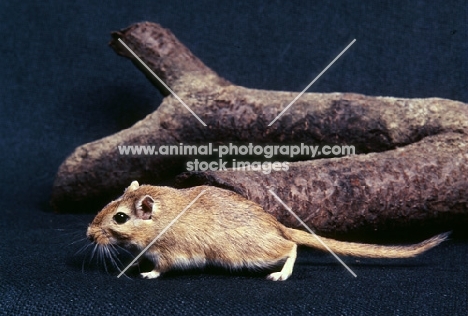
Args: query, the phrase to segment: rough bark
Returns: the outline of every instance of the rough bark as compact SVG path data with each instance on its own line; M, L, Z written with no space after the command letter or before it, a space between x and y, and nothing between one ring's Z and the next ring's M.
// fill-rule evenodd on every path
M377 153L373 154L291 164L291 173L303 174L304 184L296 189L300 191L305 207L311 203L306 197L312 183L316 183L327 169L336 170L331 183L346 183L355 177L362 184L379 182L380 190L368 188L367 203L373 207L363 211L375 215L381 211L382 221L370 221L371 215L363 215L360 219L367 225L378 225L388 219L399 221L413 212L399 210L395 205L405 204L405 200L396 203L398 197L414 199L420 192L419 185L431 188L431 170L421 162L430 161L439 172L437 179L455 179L450 172L458 172L458 180L447 184L437 196L451 189L466 193L466 170L462 164L453 165L453 170L436 168L438 164L447 165L446 152L456 152L461 160L460 144L465 144L468 127L468 106L460 102L438 98L420 99L407 99L388 97L373 97L348 93L306 93L277 121L271 127L267 126L297 94L297 92L264 91L237 86L220 77L197 58L167 30L157 24L145 22L112 34L111 47L119 54L132 60L166 97L157 110L130 128L97 141L80 146L63 162L58 171L53 188L51 202L55 210L62 212L72 211L91 212L117 194L133 180L137 179L144 183L159 184L185 171L186 156L127 156L119 154L118 145L164 145L251 142L258 144L275 143L288 144L301 142L318 145L329 144L347 144L356 146L356 154ZM344 200L323 200L322 231L334 229L349 230L356 228L357 218L348 221L347 213L355 213L360 201L350 202L352 194ZM203 125L143 68L134 59L119 42L120 37L208 126ZM252 199L259 199L261 191L245 173L234 173L228 186ZM392 203L377 207L382 198L379 192L394 190L393 177L402 177L410 186L396 195ZM466 212L467 206L447 193L446 198L437 200L439 204L456 212ZM190 175L187 180L198 177L202 183L214 177L213 184L224 185L222 172ZM263 177L267 183L280 180L282 190L295 185L297 177L288 172L280 179ZM402 161L401 151L406 152L412 143L417 148L429 148L430 160L423 159L414 151ZM268 204L261 203L268 211L279 215L279 210L267 197ZM332 209L331 201L339 203L331 217L324 216ZM430 145L429 139L436 140L445 150ZM424 196L419 201L406 204L425 206ZM310 210L306 217L310 222L317 211ZM348 162L350 170L336 167ZM388 170L385 177L379 175L380 168ZM437 183L432 189L438 192L440 187ZM310 196L315 204L319 200L314 196ZM283 199L289 191L280 192ZM324 192L337 195L328 188ZM319 227L318 218L313 227ZM288 221L283 215L280 219Z

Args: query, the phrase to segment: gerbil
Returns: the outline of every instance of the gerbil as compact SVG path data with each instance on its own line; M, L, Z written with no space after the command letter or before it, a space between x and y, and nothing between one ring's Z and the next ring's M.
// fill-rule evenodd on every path
M110 203L99 212L87 229L87 237L97 245L107 250L115 245L128 249L141 251L152 242L155 237L202 191L207 190L143 255L154 263L154 269L150 272L140 274L146 278L156 278L163 273L176 268L202 267L208 264L219 265L229 269L244 268L269 268L285 262L281 271L269 274L267 278L274 281L287 279L292 273L298 244L325 250L322 244L312 235L303 231L285 227L258 205L233 192L216 187L202 186L179 190L174 188L140 185L134 180L120 198ZM415 256L439 244L446 239L447 234L441 234L415 245L403 246L385 246L338 241L322 237L323 242L337 254L361 257L384 258L403 258Z

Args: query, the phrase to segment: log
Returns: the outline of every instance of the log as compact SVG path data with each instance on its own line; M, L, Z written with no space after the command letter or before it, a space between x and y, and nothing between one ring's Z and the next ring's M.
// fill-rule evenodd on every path
M468 135L452 133L446 133L425 138L419 142L400 148L384 152L310 161L294 162L289 165L289 170L266 174L261 171L236 170L220 171L188 172L178 176L176 186L180 188L198 185L213 185L234 191L248 199L256 202L288 227L302 227L295 217L281 205L269 191L270 189L311 228L321 235L328 236L335 236L355 234L363 236L382 231L387 235L391 232L411 229L413 233L424 224L422 231L451 229L468 223Z
M301 143L319 145L333 144L352 145L356 148L356 156L292 164L290 169L312 181L315 169L309 170L311 164L323 164L322 170L345 161L353 167L362 166L361 159L375 158L366 162L369 172L353 171L363 183L376 183L381 161L394 161L390 154L411 146L428 147L428 139L436 139L450 136L444 148L458 153L468 131L468 106L464 103L440 98L408 99L389 97L373 97L350 93L306 93L282 116L271 126L267 125L297 96L297 92L268 91L251 89L235 85L220 77L197 58L168 30L155 23L144 22L135 24L121 31L112 33L111 47L120 55L130 59L165 96L158 109L130 128L96 141L78 147L60 166L52 189L51 204L57 212L96 212L100 207L119 194L133 180L156 185L168 183L177 175L186 171L186 162L194 157L180 156L162 156L122 155L117 147L124 145L177 145L181 143L193 145L240 143L271 144L292 144ZM198 120L143 67L135 59L117 39L121 38L201 119L206 126ZM334 226L343 231L357 229L356 219L349 223L338 222L347 219L346 215L335 216L323 218L323 231L329 231ZM232 188L252 199L259 199L254 182L242 183L243 175L238 180L232 179ZM389 174L403 176L404 171L413 176L411 162L416 156L409 156L403 165L388 164ZM466 170L459 165L453 165L459 176L456 189L466 193ZM407 216L409 212L401 212L387 203L384 207L372 208L370 212L396 212L390 219ZM433 146L429 151L433 158L432 163L444 162L445 152ZM439 202L447 207L457 204L456 211L466 212L466 204L457 203L448 196ZM369 189L368 201L380 201L379 192ZM347 182L345 169L336 169L335 181L342 175L343 184ZM416 189L423 176L419 175L408 182L413 184L408 189ZM366 225L381 225L382 221L373 222L365 215L362 219ZM413 197L417 195L415 190L397 195L401 197ZM271 204L265 204L267 211L276 214L278 210ZM443 168L437 177L453 179ZM357 205L349 202L340 204L340 211L345 214L352 209L341 209L345 205ZM235 188L234 183L239 186L253 185L253 190ZM211 177L215 175L208 173L204 176L198 174L190 177ZM285 188L291 187L286 176L283 182ZM392 180L382 180L381 189ZM297 177L290 175L290 182ZM428 173L425 179L432 178Z

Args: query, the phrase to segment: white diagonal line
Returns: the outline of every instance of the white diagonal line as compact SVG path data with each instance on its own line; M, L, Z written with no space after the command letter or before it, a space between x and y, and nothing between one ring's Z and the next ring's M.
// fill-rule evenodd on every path
M125 273L125 271L139 259L156 241L174 224L191 206L197 201L200 196L204 194L207 190L205 189L186 206L169 224L149 243L147 247L142 250L128 265L118 276L118 278Z
M189 112L193 115L206 127L207 125L193 112L179 96L175 94L173 90L168 87L148 66L122 41L119 37L118 41L122 44L123 44L126 49L145 67L163 86L179 101L182 105L186 107Z
M348 48L352 46L356 40L357 39L354 39L327 67L310 83L307 87L292 100L289 104L274 120L270 122L268 126L270 126L286 112L303 94L321 77L321 75L327 71L348 49Z
M303 225L320 243L338 260L354 277L358 277L357 276L340 258L322 241L318 235L317 235L293 212L271 189L269 191L275 198L278 201L299 221L301 225Z

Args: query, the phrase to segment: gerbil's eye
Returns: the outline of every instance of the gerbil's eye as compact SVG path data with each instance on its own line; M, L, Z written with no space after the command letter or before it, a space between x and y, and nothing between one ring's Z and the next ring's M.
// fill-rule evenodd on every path
M121 224L122 224L128 221L130 218L127 214L120 212L119 212L113 216L113 220L114 219L116 223Z

